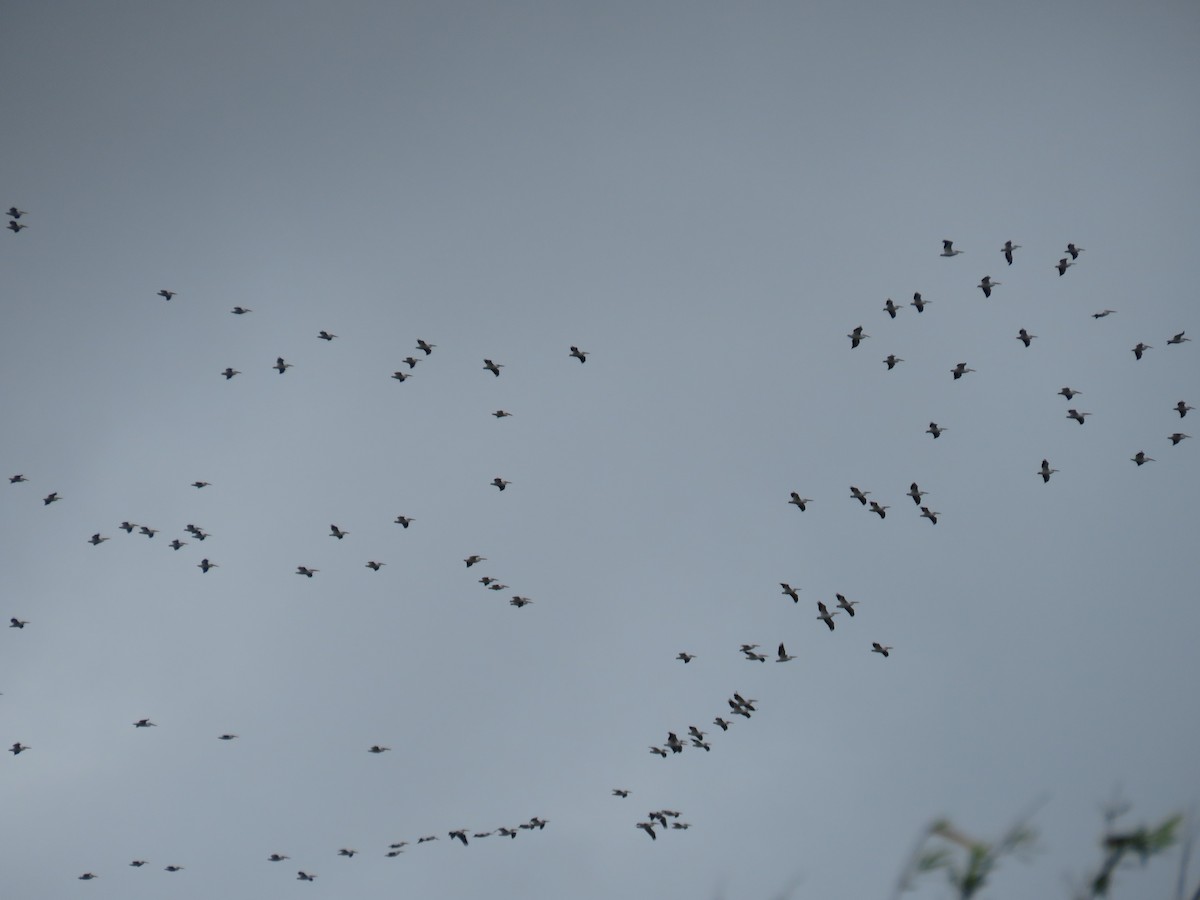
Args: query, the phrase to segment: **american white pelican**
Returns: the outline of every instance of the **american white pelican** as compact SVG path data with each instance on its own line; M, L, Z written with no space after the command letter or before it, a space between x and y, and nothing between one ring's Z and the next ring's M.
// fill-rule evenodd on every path
M134 722L133 724L135 728L157 727L156 724L147 718L143 718Z
M1146 462L1155 461L1154 458L1149 457L1142 451L1138 451L1133 458L1132 456L1130 461L1134 461L1139 467L1145 464Z
M965 363L960 362L951 370L954 380L960 379L964 374L974 372L977 370L967 367Z
M921 313L928 304L932 303L932 301L923 300L922 296L920 292L915 292L913 295L913 300L909 305L915 307L918 313Z
M910 486L908 494L913 500L916 505L920 506L921 498L926 495L928 492L920 490L917 483L914 481Z
M871 337L863 331L863 327L861 325L856 327L849 333L846 336L851 339L851 343L852 349L857 348L862 340Z
M160 530L143 525L139 529L139 533L152 539L153 537Z
M1080 424L1084 424L1086 416L1090 416L1091 412L1081 412L1073 408L1072 408L1067 411L1066 417L1075 420Z
M438 345L429 343L419 338L416 345L416 348L422 350L427 356L431 354L432 349Z
M1025 328L1020 328L1016 339L1021 340L1027 349L1030 345L1032 340L1038 337L1035 335L1029 334Z
M487 558L477 555L472 555L463 560L468 568L482 561L485 561Z
M511 416L513 413L500 409L493 412L492 415L498 419Z
M677 654L676 659L680 660L686 664L696 657L694 654L689 653L685 651L683 651Z
M1007 264L1011 266L1013 261L1013 252L1021 247L1021 245L1014 244L1011 240L1007 240L1002 248L1002 252L1006 260Z
M1101 319L1110 315L1116 313L1116 311L1111 309L1107 309L1091 314L1094 319Z
M577 346L571 346L569 355L579 360L581 364L586 362L586 357L589 355L587 351L581 351Z
M940 255L943 257L952 257L963 253L963 251L953 249L953 241L949 240L943 240L943 249Z
M986 298L990 298L993 288L1002 284L1001 282L992 280L990 276L984 276L978 286L982 291L985 297Z
M887 298L886 302L883 308L893 320L895 318L899 308L896 305L891 298Z
M350 532L341 529L335 523L330 525L331 530L329 535L341 540Z
M206 481L197 481L190 484L195 488L200 489L211 485Z
M492 372L497 378L500 374L500 368L504 367L504 364L499 364L495 363L490 359L485 358L483 368Z
M801 511L805 511L808 503L813 501L809 498L804 498L794 491L789 494L791 498L787 503L797 506Z
M164 867L164 871L171 872L176 872L181 871L185 868L182 866L172 864Z
M324 330L321 330L318 335L318 338L327 341L331 341L337 337L337 335Z
M371 560L367 562L365 566L377 572L386 564L381 562Z
M232 314L239 315L244 315L253 311L252 309L239 306L235 306L231 311Z
M19 231L29 227L26 225L18 222L14 220L8 223L7 228L15 233L19 233Z
M187 545L188 542L182 541L178 539L174 539L168 544L172 549L176 551Z
M286 369L292 367L292 364L286 362L282 356L276 358L278 359L273 367L281 374L285 373Z
M840 612L830 612L822 601L818 601L819 614L817 618L824 621L830 631L834 631L835 624L832 618Z
M109 540L109 538L102 536L98 533L94 533L88 541L94 546L98 545L103 542Z
M936 422L930 422L928 430L924 433L931 434L935 440L947 429L938 425Z
M230 733L226 733L218 736L218 739L224 741L231 741L238 738L238 735Z
M1178 432L1168 435L1172 445L1178 445L1181 441L1190 437L1190 435Z
M889 655L889 651L894 648L890 646L884 646L877 642L872 642L872 652L881 654L886 659Z
M23 215L28 214L24 211L19 209L14 206L9 208L6 213L7 216L13 219L19 219Z
M873 500L870 503L870 511L878 514L882 520L886 516L886 510L891 507L886 505L882 505Z
M52 503L64 499L55 492L51 492L48 496L43 499L44 506L48 506Z
M1058 271L1060 277L1065 274L1065 271L1071 266L1075 264L1064 257L1058 261L1055 267Z
M1145 350L1152 349L1152 345L1147 345L1140 341L1132 350L1137 360L1141 360Z
M527 597L519 595L515 595L510 599L509 604L517 608L521 608L534 602L531 599Z
M1078 247L1073 243L1068 243L1066 250L1073 260L1077 259L1080 253L1084 252L1084 248Z
M26 482L28 479L22 474L17 474L9 477L10 484L21 483Z
M794 603L798 603L799 599L798 593L799 589L793 587L787 583L781 582L780 585L782 589L782 593L792 598Z
M851 484L850 489L852 498L858 500L862 506L867 506L867 496L872 492L868 491L863 491Z
M273 853L268 856L268 861L277 862L289 859L290 857L286 855L275 853Z
M1180 344L1192 340L1185 336L1185 332L1181 331L1173 336L1173 337L1167 340L1167 345L1175 345Z
M10 620L10 628L14 628L23 629L30 622L27 620L20 620L13 616Z
M409 366L410 370L416 367L416 366L420 360L412 356L407 357L401 360Z
M33 748L27 745L24 745L20 742L15 742L8 750L15 755L19 755L20 753Z
M921 516L930 520L933 525L937 524L940 513L935 511L931 511L929 507L925 506L921 506Z
M652 753L666 759L669 753L663 748L656 746L651 746L649 749Z
M398 515L394 520L394 524L398 524L407 529L411 522L415 521L414 518L403 515Z
M1040 474L1045 484L1049 482L1051 474L1060 471L1055 468L1051 468L1047 459L1043 459L1042 462L1041 467L1037 474Z
M393 372L390 377L402 383L406 380L412 377L411 373L407 373L398 370Z
M652 839L656 840L656 835L652 823L648 822L638 822L636 827L645 831Z
M796 656L787 654L784 643L781 642L778 647L776 662L785 662L793 660L797 658Z
M239 370L233 369L232 367L228 367L220 373L222 375L228 380L241 373Z
M847 613L851 617L855 616L854 606L858 605L859 601L852 601L847 599L844 595L837 593L835 596L837 600L837 604L839 608Z
M1064 397L1069 401L1076 395L1081 394L1080 391L1068 387L1064 387L1057 393Z
M722 729L722 731L727 731L732 723L719 716L714 718L713 723Z
M889 354L883 361L886 365L889 371L893 369L900 362L905 361L894 354Z
M208 558L204 558L196 565L201 568L203 573L207 573L212 568L219 567L216 563L211 563Z
M166 301L170 301L175 295L176 297L176 292L165 289L163 289L157 292L157 296L163 297Z
M297 874L297 880L309 881L310 882L315 881L317 875L308 873L300 869Z
M93 873L89 872L86 872L78 876L78 880L92 880L99 877Z
M504 491L508 485L513 483L497 476L489 483L496 487L501 491Z
M315 573L319 571L318 569L302 566L298 566L296 570L296 574L300 574L311 579Z
M630 795L631 791L627 789L622 789L616 788L611 790L612 796L618 796L616 797L626 798Z
M341 848L338 852L338 856L343 856L349 858L353 858L358 852L356 849L348 848Z
M135 867L139 867L139 868L148 864L148 861L139 859L130 862L128 866Z
M468 846L467 829L456 829L448 832L449 837L460 840L463 846Z
M1179 414L1180 418L1185 417L1187 412L1196 408L1187 404L1181 400L1176 404L1174 408Z

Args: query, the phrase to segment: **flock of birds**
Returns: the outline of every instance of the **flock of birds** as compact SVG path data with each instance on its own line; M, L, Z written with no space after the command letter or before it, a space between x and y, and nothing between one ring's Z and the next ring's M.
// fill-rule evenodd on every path
M664 759L679 755L687 748L712 751L709 733L692 724L685 729L668 729L665 742L652 744L649 752ZM447 832L445 836L467 847L472 839L483 839L493 835L515 838L521 831L543 830L548 821L536 816L521 824L481 832L461 827ZM690 823L680 821L680 812L659 808L633 824L655 841L660 833L688 830ZM758 709L757 701L734 691L711 723L725 733L739 717L749 720ZM860 603L836 592L833 610L823 599L816 599L817 619L831 633L836 627L835 617L843 613L852 620ZM431 356L437 345L418 338L414 351L390 377L401 383L413 377L415 368ZM797 659L780 640L773 657L756 643L743 643L738 650L746 661L787 663ZM851 484L848 497L884 520L893 507L872 497L872 492ZM924 503L928 494L914 480L906 491L921 516L936 526L942 514ZM205 542L212 533L190 522L183 529L190 541L177 536L165 544L174 551ZM1077 264L1084 249L1071 242L1055 266L1060 277ZM138 534L152 540L161 529L123 519L117 527L128 535ZM477 581L487 590L498 593L513 590L493 575L482 575ZM16 234L25 229L24 211L10 207L8 228ZM858 349L870 336L860 324L847 334L852 349ZM985 274L977 285L986 299L1003 283ZM805 513L813 499L792 491L788 503ZM1093 413L1070 406L1065 416L1082 426ZM922 315L932 302L916 292L908 305ZM894 647L878 641L870 641L870 652L888 659ZM799 605L801 589L781 580L782 594ZM1000 251L1009 267L1021 245L1006 241ZM1035 473L1048 483L1057 470L1044 458ZM976 371L963 361L949 369L954 381ZM389 843L385 855L392 859L403 854L410 841ZM353 532L331 522L329 536L342 543ZM482 369L499 378L505 365L484 357ZM313 565L297 564L295 574L311 579L322 570ZM206 555L194 564L205 575L220 566ZM903 309L888 297L882 309L893 321ZM271 369L284 376L294 365L279 355ZM945 239L940 256L951 259L964 253ZM95 547L108 542L111 538L98 529L85 541ZM534 602L529 597L513 592L509 604L519 609ZM1037 336L1023 327L1015 337L1028 349ZM584 365L589 353L572 344L567 355ZM468 570L486 561L487 557L473 553L462 559ZM498 475L488 483L502 493L514 483ZM8 749L15 757L34 749L18 739ZM882 360L889 372L906 360L890 353ZM937 440L948 429L932 421L925 432ZM1168 346L1178 346L1190 340L1182 330L1165 341ZM65 499L57 490L41 498L46 508ZM401 513L392 522L407 530L417 519ZM1172 408L1182 420L1193 407L1181 399ZM230 365L218 373L228 382L243 373ZM146 716L133 722L135 729L157 728L157 724ZM29 620L11 616L9 628L22 630L31 624ZM1139 466L1155 460L1140 449L1131 459ZM1132 350L1137 361L1153 346L1140 341ZM1068 386L1057 392L1070 403L1081 392ZM686 665L699 657L685 649L674 657ZM307 869L298 870L296 880L312 882L318 876ZM315 337L328 343L339 338L336 333L321 329ZM155 295L170 303L179 294L164 287ZM8 476L11 485L25 484L30 480L23 472ZM432 833L415 838L415 846L438 840L440 835ZM373 743L366 752L377 755L391 751L391 747ZM284 862L291 857L274 851L265 857L268 862ZM371 558L364 565L377 573L387 563ZM1177 430L1168 436L1175 446L1190 436ZM1091 315L1098 321L1113 315L1117 311L1107 308ZM343 846L336 855L352 859L359 851ZM629 798L631 790L613 787L612 797ZM229 312L244 317L254 310L237 305ZM239 739L239 734L223 733L216 737L225 743ZM503 408L490 413L499 421L513 414ZM211 487L208 481L196 480L190 485L198 491ZM87 870L77 878L88 882L100 876ZM127 865L136 868L147 866L147 860L135 859ZM169 872L183 871L183 867L172 863L164 868Z

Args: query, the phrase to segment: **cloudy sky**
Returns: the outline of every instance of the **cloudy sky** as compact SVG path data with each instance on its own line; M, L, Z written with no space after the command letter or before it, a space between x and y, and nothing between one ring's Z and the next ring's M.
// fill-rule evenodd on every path
M1172 409L1180 399L1200 406L1200 335L1194 281L1199 11L1194 3L568 3L212 2L203 4L10 0L0 28L0 205L27 211L0 241L0 474L28 478L0 490L0 614L30 623L0 632L0 743L33 748L0 761L0 872L11 897L256 898L292 890L333 897L488 896L871 897L889 893L921 829L941 814L988 838L1032 808L1043 852L999 871L996 895L1059 897L1098 860L1099 807L1117 793L1134 803L1130 826L1200 802L1195 711L1200 437L1171 446L1167 435L1200 427ZM1175 876L1169 862L1124 877L1125 896L1166 896ZM662 761L647 750L695 724L712 742ZM447 831L510 826L545 817L546 829L452 844ZM634 825L664 806L692 825L651 840ZM725 734L711 724L735 691L760 702ZM798 658L783 665L743 660L740 643L779 644ZM860 603L830 634L815 613L838 592ZM904 493L915 479L940 520L934 527ZM890 508L882 520L849 497L853 483ZM1054 271L1068 241L1087 249L1063 277ZM441 836L388 860L389 843ZM152 539L117 527L124 520L160 530ZM845 335L860 324L871 337L853 351ZM976 286L985 274L1002 283L987 301ZM1009 268L999 250L1006 239L1022 245Z

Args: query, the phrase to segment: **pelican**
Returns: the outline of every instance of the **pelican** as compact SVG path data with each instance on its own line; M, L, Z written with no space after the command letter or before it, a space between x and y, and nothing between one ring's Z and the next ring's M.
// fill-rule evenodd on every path
M935 440L947 429L938 425L936 422L930 422L929 427L924 433L931 434Z
M676 659L681 660L686 664L696 657L695 655L684 651L677 654Z
M324 330L321 330L318 335L318 338L327 341L331 341L337 337L337 335Z
M239 370L233 369L232 367L228 367L220 373L222 375L228 380L241 373Z
M10 628L14 628L23 629L30 622L27 620L20 620L13 616L10 620Z
M855 616L854 606L858 605L859 601L851 601L839 593L834 595L838 602L837 604L840 609L845 611L851 617Z
M581 351L577 346L571 346L569 355L579 360L581 364L586 362L586 357L590 354L586 351Z
M210 535L199 528L189 523L184 529L193 535L193 536L202 541Z
M793 491L790 495L791 498L788 503L797 506L801 511L805 511L808 503L813 501L809 498L803 498L798 493Z
M244 315L253 311L252 309L239 306L235 306L231 311L232 314L237 315Z
M1140 341L1132 350L1137 360L1141 360L1145 350L1152 349L1152 345L1147 345Z
M744 644L740 645L740 652L747 653L751 652L759 647L760 645L756 643L752 644Z
M882 361L886 364L889 371L893 369L898 363L904 361L903 359L898 357L893 354L890 354Z
M778 647L777 653L777 657L775 661L781 663L793 660L797 658L796 656L787 654L785 649L785 645L781 642Z
M211 563L208 558L204 558L196 565L201 568L203 573L207 573L212 568L219 567L216 563Z
M284 358L280 356L277 359L276 363L273 367L281 374L284 374L287 368L292 367L292 364L285 362Z
M1084 248L1078 247L1073 243L1068 243L1066 250L1073 260L1077 259L1080 253L1084 252Z
M1073 408L1068 410L1066 417L1077 421L1080 425L1084 424L1085 417L1092 414L1089 412L1080 412Z
M367 562L365 566L377 572L386 564L381 562L371 560Z
M781 582L780 585L782 589L782 593L792 598L795 603L798 603L799 598L798 593L799 589L793 588L790 584Z
M164 871L171 872L176 872L180 871L184 869L184 867L177 865L168 865L164 867Z
M1047 459L1043 459L1042 462L1041 467L1037 474L1040 474L1044 483L1048 483L1052 474L1059 471L1055 468L1051 468Z
M862 340L871 337L863 331L863 327L861 325L855 327L851 332L847 334L847 337L851 339L851 343L852 349L857 348Z
M399 524L403 527L407 529L409 526L415 519L404 515L398 515L394 521L395 524Z
M1107 309L1091 314L1093 318L1098 320L1108 316L1115 313L1116 311L1111 309Z
M857 499L861 505L866 506L868 502L866 498L872 492L868 491L864 492L855 486L851 485L850 490L853 499Z
M871 512L877 513L880 517L882 519L886 517L886 510L891 507L885 505L881 505L875 500L870 501Z
M681 753L684 748L684 746L680 740L674 732L669 732L667 737L666 746L670 749L672 753Z
M22 752L33 748L16 741L8 750L15 755L18 755Z
M1013 252L1021 247L1021 245L1014 244L1011 240L1007 240L1003 246L1002 251L1006 260L1007 264L1011 266L1013 261Z
M153 537L160 530L149 527L145 525L142 525L139 530L139 533L144 535L152 539Z
M872 642L872 652L881 654L886 659L889 655L889 651L894 648L890 646L881 645L879 642Z
M501 491L504 491L508 485L513 482L505 480L497 475L490 483Z
M157 292L157 296L163 297L165 301L170 301L175 295L176 297L176 292L165 289L163 289Z
M135 728L158 727L151 720L147 718L136 720L133 724Z
M694 725L689 725L689 733L692 738L702 740L706 733L700 730Z
M500 591L507 590L509 586L498 581L494 580L489 584L487 585L488 589L494 591Z
M961 378L964 374L974 372L977 370L967 367L965 363L960 362L951 370L954 379L957 380Z
M652 839L656 840L656 835L652 823L648 822L640 822L636 823L636 827L645 831Z
M933 301L927 301L922 299L922 295L918 292L913 293L913 300L909 305L915 307L918 313L921 313L927 305Z
M195 488L200 489L210 485L210 483L206 481L197 481L190 484Z
M899 308L896 305L891 298L888 298L883 308L893 320L895 318Z
M652 753L661 757L666 758L668 754L666 750L662 748L655 746L651 746L649 749Z
M978 286L983 292L985 298L990 298L993 288L1002 284L1001 282L992 280L990 276L984 276Z
M953 249L953 241L949 240L943 240L943 249L940 255L943 257L952 257L963 253L963 251Z
M422 350L425 354L427 356L431 354L433 348L437 346L437 345L429 343L419 338L416 345L416 348Z
M43 503L47 506L54 502L58 501L62 499L57 492L53 492L43 499Z
M630 795L631 791L627 789L612 789L612 796L618 796L616 797L626 798Z
M819 614L817 618L824 621L830 631L834 631L835 625L832 617L840 613L837 611L830 613L826 606L822 601L818 601Z
M7 228L15 233L19 233L19 231L29 227L16 221L10 221L7 226Z
M933 525L937 524L940 513L935 511L931 511L928 506L921 506L921 516L930 520Z
M433 841L439 838L435 835L426 835L418 838L418 844Z
M1057 393L1064 397L1069 401L1076 395L1081 394L1080 391L1068 387L1064 387Z
M286 855L275 853L273 853L268 856L268 861L277 862L289 859L290 857Z
M1180 418L1185 417L1187 412L1196 408L1187 404L1181 400L1176 404L1174 408L1179 414Z
M172 549L177 551L187 544L187 542L177 539L173 539L169 545Z
M28 214L24 211L19 209L14 206L9 208L5 214L12 219L19 219L23 215Z
M477 555L472 555L463 560L468 568L482 561L484 561L488 558Z
M315 573L319 571L318 569L306 567L307 566L298 566L295 574L300 574L311 579Z
M134 860L129 863L129 866L134 867L139 867L139 868L148 864L148 861L137 859L139 860Z
M350 532L341 529L335 523L330 525L331 530L329 535L341 540Z
M745 651L745 657L747 661L753 661L766 662L767 656L763 654L752 651Z
M86 872L78 876L78 880L92 880L99 877L93 873L89 872Z
M502 409L500 409L493 412L492 415L498 419L511 416L512 414Z
M691 827L690 823L682 822L672 822L672 829L682 830L686 830Z
M386 746L378 745L373 745L369 747L367 752L374 754L380 754L391 750L391 748Z
M398 370L393 372L390 377L402 383L407 379L412 377L411 373L407 373Z
M910 486L908 494L913 500L915 504L919 506L922 497L929 493L919 489L918 484L914 481Z
M238 735L230 733L226 733L218 736L218 739L224 741L230 741L238 738Z
M343 856L349 858L353 858L358 852L356 849L346 848L341 848L338 852L338 856Z
M8 477L11 484L27 482L25 481L29 480L22 474L19 474Z
M526 605L533 603L532 599L519 595L515 595L510 599L509 604L517 608L522 608Z
M1016 338L1017 339L1022 341L1027 349L1030 345L1032 340L1038 337L1035 335L1029 334L1026 329L1021 328Z
M489 836L494 832L490 831L484 832L474 832L471 837L483 839Z
M98 533L94 533L88 541L90 543L94 546L98 545L103 542L109 540L109 538L102 536Z
M482 576L478 581L486 587L498 580L490 576Z
M692 746L703 749L707 752L711 752L711 747L710 743L694 737L691 741Z
M455 830L450 830L447 835L453 839L456 838L460 840L464 846L468 846L467 831L466 829L459 829Z
M500 374L500 368L504 368L504 364L496 364L490 359L485 358L483 368L492 372L497 378Z
M732 723L727 721L722 718L718 716L714 718L713 723L720 727L723 731L727 731Z
M516 829L505 827L496 828L496 833L502 836L507 836L514 840L518 834L518 830Z
M315 880L317 876L316 874L310 874L300 869L297 874L297 880L307 881L311 882Z
M1134 461L1139 467L1145 464L1146 462L1155 461L1154 458L1149 457L1142 451L1138 451L1133 458L1132 456L1130 461Z
M1190 341L1191 339L1185 336L1185 332L1181 331L1173 336L1173 337L1167 340L1167 344L1170 345L1182 344L1184 342Z
M1065 274L1065 272L1070 266L1074 265L1074 263L1065 258L1061 258L1054 268L1058 270L1060 277Z
M669 826L665 813L661 811L652 811L647 814L648 818L661 824L663 828L668 828Z
M1190 435L1178 432L1168 435L1172 445L1178 445L1181 441L1190 437Z

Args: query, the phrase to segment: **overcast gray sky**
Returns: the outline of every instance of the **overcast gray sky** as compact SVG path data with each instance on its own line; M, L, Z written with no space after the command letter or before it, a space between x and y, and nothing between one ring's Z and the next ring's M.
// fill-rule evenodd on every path
M795 897L873 897L889 892L921 828L942 813L987 838L1035 804L1044 853L998 873L994 896L1059 896L1098 859L1099 807L1119 789L1146 821L1197 803L1197 439L1170 446L1168 434L1200 428L1173 405L1200 402L1200 332L1195 300L1200 12L1194 3L298 3L12 3L0 24L0 206L22 208L27 229L1 237L0 474L29 480L0 486L0 614L31 623L0 632L0 743L33 748L0 761L0 877L7 897L256 898L291 890L327 896L773 897L798 878ZM545 830L452 844L447 830L513 827L534 815L550 820ZM1122 897L1167 896L1173 870L1124 875ZM647 750L695 723L712 742L662 761ZM693 825L651 841L634 825L665 806ZM760 703L725 734L710 724L735 690ZM779 644L799 658L785 664L744 661L740 643ZM840 591L860 604L829 633L815 614ZM849 497L851 483L891 508L881 520ZM905 490L916 480L940 523L923 520ZM1053 269L1069 241L1087 249L1062 277ZM388 860L388 843L441 836ZM117 528L122 519L160 529L153 539ZM859 324L872 336L853 351L845 335ZM987 301L976 286L985 274L1002 282ZM388 378L415 352L411 381ZM1010 268L999 251L1006 239L1021 245Z

